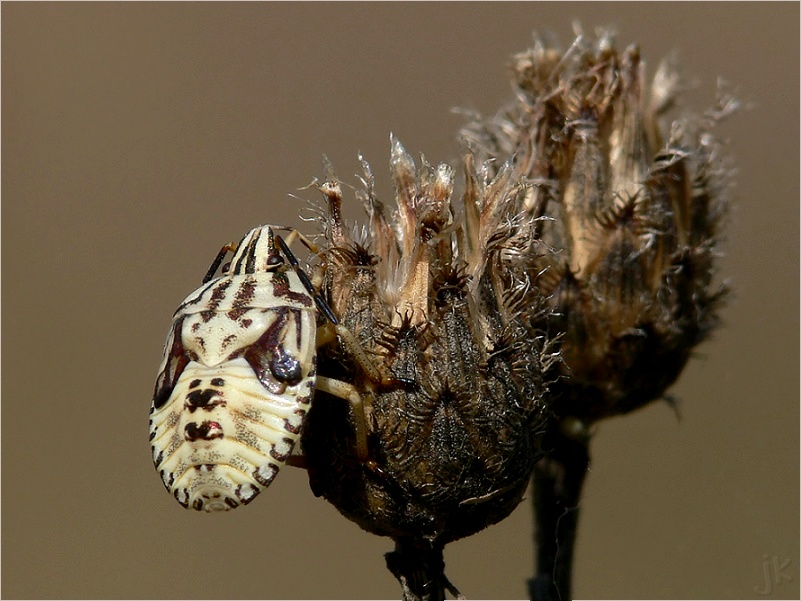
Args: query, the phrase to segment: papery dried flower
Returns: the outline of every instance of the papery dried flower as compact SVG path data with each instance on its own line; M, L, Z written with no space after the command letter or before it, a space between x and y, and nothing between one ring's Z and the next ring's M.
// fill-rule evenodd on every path
M532 219L545 215L552 219L542 222L541 238L558 252L540 255L536 284L551 300L555 313L538 325L561 337L562 375L553 391L558 399L557 412L588 424L600 418L628 412L661 397L678 376L694 348L718 324L718 312L727 288L714 282L716 247L726 204L727 176L719 142L710 134L714 123L737 107L732 97L721 95L717 106L700 118L689 116L664 125L665 111L674 105L678 79L667 60L660 65L649 91L637 46L618 52L609 33L594 40L580 36L564 54L540 41L532 49L514 57L512 68L518 100L495 118L470 124L462 134L482 154L502 161L512 157L530 180L525 206Z
M501 167L490 181L486 165L477 165L470 153L464 158L465 192L454 200L454 170L445 164L434 167L423 159L419 170L400 143L392 139L391 164L398 212L391 218L373 192L373 175L365 161L363 187L356 193L370 217L367 227L352 236L341 217L341 188L329 166L326 182L319 186L326 200L323 288L335 315L352 333L380 373L381 383L359 370L348 350L334 344L319 349L319 375L351 383L364 399L368 417L370 464L357 459L352 417L347 407L318 393L302 438L312 489L365 529L397 540L399 551L387 557L390 568L406 586L414 588L407 561L409 548L437 564L445 543L471 534L506 517L520 501L536 459L543 418L544 371L551 358L543 334L530 326L544 308L530 284L523 258L534 251L533 223L520 223L521 186L512 165Z

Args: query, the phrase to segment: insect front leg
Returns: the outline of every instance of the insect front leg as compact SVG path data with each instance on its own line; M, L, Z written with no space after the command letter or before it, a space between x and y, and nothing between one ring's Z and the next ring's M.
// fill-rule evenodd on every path
M297 259L291 251L287 242L283 240L280 236L276 235L275 239L279 247L297 274L302 283L313 299L318 309L331 324L337 325L338 321L330 307L321 296L305 271L301 268ZM296 238L300 239L312 252L317 253L317 247L296 230L292 230L287 238L290 242Z

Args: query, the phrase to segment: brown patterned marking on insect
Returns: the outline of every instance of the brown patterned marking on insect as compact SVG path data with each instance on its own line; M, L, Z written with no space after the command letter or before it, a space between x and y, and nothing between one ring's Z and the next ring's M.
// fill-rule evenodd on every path
M200 323L196 322L192 324L190 329L191 329L192 332L195 333L200 329Z
M303 421L306 415L307 411L299 408L294 411L295 415L299 416L299 425L295 425L288 419L284 419L284 429L289 432L293 434L299 434L302 428Z
M166 430L174 430L181 418L179 411L172 410L168 415L162 427Z
M236 334L230 334L224 338L221 343L221 349L224 350L237 343L238 337Z
M281 463L285 463L291 451L291 449L294 443L292 439L286 437L282 439L282 442L290 451L283 453L276 451L277 447L274 445L270 451L270 455L274 458Z
M300 304L306 307L310 307L314 305L313 299L305 292L302 293L291 290L289 281L284 273L279 272L275 274L272 281L273 287L273 293L276 298L286 298L292 301Z
M253 470L252 477L264 487L268 487L278 472L279 468L276 464L268 463Z
M242 316L247 314L251 310L247 307L237 307L227 312L227 316L231 321L235 321L239 320Z
M224 437L221 425L217 422L211 421L204 421L200 424L193 422L188 423L184 429L184 439L191 442L198 440L212 440Z
M160 473L162 480L167 487L171 487L175 481L175 477L173 472L165 472L165 470L161 470Z
M184 369L191 359L186 353L182 343L181 336L182 326L185 318L181 317L175 324L171 333L172 344L168 352L167 361L165 368L159 376L155 385L153 401L152 405L154 409L160 409L169 399L173 389Z
M253 405L249 403L246 403L241 406L231 408L232 412L252 421L258 422L262 422L262 412L258 408Z
M189 389L192 389L197 387L200 386L201 382L201 379L195 379L191 381L189 385Z
M247 276L238 286L232 305L234 308L241 309L247 309L251 306L253 298L255 297L255 291L257 286L256 279L251 276Z
M246 425L239 423L237 426L237 432L235 438L237 442L241 443L258 451L262 452L262 447L260 438L246 427Z
M260 492L258 488L249 483L240 485L234 491L237 497L241 500L243 504L247 504L255 498L258 494Z
M248 276L242 282L238 283L234 297L231 304L233 308L226 313L229 319L233 321L239 320L251 310L252 306L252 302L255 297L255 292L257 288L257 282L252 276ZM250 324L245 325L243 322L243 327L247 328Z
M211 385L221 387L225 385L225 382L223 378L218 377L211 379Z
M184 508L188 508L188 491L185 487L184 489L176 489L173 494L178 503L184 507Z
M230 278L222 282L213 288L212 294L206 306L212 313L217 309L221 302L225 299L227 290L231 286L233 282Z
M200 312L200 315L203 322L206 323L210 321L215 317L216 313L216 311L212 310L205 310Z
M194 390L186 395L185 407L190 413L194 413L198 409L202 409L206 411L211 411L219 406L225 406L226 402L220 391L216 389L209 388L202 390Z

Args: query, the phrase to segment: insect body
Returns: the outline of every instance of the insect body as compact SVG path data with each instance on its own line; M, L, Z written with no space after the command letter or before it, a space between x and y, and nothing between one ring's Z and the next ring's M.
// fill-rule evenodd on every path
M290 454L298 438L312 398L315 379L317 309L307 277L285 265L276 245L276 236L268 225L252 229L238 245L227 274L205 283L184 300L174 314L151 404L150 435L154 463L165 485L182 506L207 511L227 510L247 503L269 485ZM205 279L209 280L226 253L225 247Z

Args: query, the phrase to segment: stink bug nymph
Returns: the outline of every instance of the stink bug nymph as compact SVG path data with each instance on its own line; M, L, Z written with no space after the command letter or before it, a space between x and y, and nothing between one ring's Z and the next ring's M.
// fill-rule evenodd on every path
M166 341L150 412L150 438L154 462L166 488L185 507L208 511L227 510L249 502L270 483L293 451L312 399L315 379L318 307L331 321L337 322L283 242L268 225L253 228L236 247L224 246L199 289L191 293L176 310ZM318 385L358 404L360 400L342 383L330 383L321 378ZM235 251L226 274L211 279L228 251ZM288 253L292 266L286 264L277 244Z

